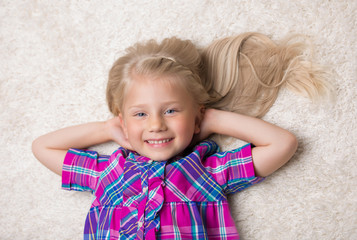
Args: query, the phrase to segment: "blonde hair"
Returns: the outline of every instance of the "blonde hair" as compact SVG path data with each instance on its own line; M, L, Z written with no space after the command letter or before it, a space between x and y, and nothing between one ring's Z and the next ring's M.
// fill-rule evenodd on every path
M313 62L312 55L308 50L312 51L312 46L308 46L308 41L300 42L302 36L298 35L289 37L277 44L265 35L258 33L245 33L237 36L224 38L214 42L204 50L202 56L205 67L204 76L206 80L204 81L205 87L212 98L209 106L215 108L237 112L257 117L263 117L277 99L280 88L285 86L291 90L297 93L315 100L320 98L320 96L328 95L333 90L327 80L329 75L323 67Z
M201 63L201 57L199 52L190 40L183 40L173 37L174 38L164 39L159 45L156 41L151 40L144 44L140 43L134 45L126 50L126 55L118 59L113 65L109 73L109 78L107 86L107 100L110 110L114 115L118 115L122 107L125 90L135 74L136 75L173 76L175 80L184 86L194 98L196 103L200 105L204 105L208 101L209 97L203 85L200 74L202 68Z
M116 61L110 71L107 89L107 100L110 110L114 115L118 115L122 106L125 90L127 85L135 74L160 76L167 75L172 76L186 87L198 104L213 108L237 112L261 118L270 108L276 100L280 88L285 86L293 91L313 99L330 92L331 87L326 80L326 71L321 67L313 62L311 58L305 51L309 48L305 42L297 41L290 37L277 44L265 35L257 33L245 33L240 35L217 40L201 51L197 49L191 41L174 38L165 39L159 45L154 39L143 44L139 43L127 49L125 55Z

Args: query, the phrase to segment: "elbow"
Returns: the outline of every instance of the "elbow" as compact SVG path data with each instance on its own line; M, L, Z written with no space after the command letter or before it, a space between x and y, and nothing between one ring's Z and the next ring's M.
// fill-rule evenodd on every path
M256 175L262 177L266 177L270 175L281 167L289 161L296 151L298 146L298 142L296 136L288 131L285 131L284 134L279 135L279 140L272 145L271 146L263 147L264 154L255 151L255 156L252 157L255 159L254 164Z
M35 152L36 154L38 142L38 138L36 139L32 142L31 149L33 154L36 155Z
M288 132L286 141L287 145L287 151L290 152L291 156L289 157L292 157L296 151L298 147L298 141L295 135L290 132Z
M295 135L290 132L287 132L285 136L282 140L282 143L280 144L281 152L281 162L280 164L281 166L288 162L293 156L295 153L298 147L298 141Z
M33 154L38 161L43 165L60 176L62 173L62 167L64 156L66 152L67 151L60 151L53 149L49 149L47 143L46 145L47 139L43 137L39 137L33 141L32 144L32 150Z
M35 159L39 160L38 155L40 147L41 147L40 138L36 138L32 143L31 148L33 155L37 158Z
M41 136L37 138L32 142L32 144L31 149L33 154L38 161L42 163L43 163L42 156L43 156L43 152L46 150L46 146Z

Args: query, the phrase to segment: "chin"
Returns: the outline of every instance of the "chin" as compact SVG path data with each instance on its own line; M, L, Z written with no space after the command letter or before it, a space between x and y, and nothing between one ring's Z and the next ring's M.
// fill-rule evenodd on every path
M170 159L175 156L177 155L175 154L168 154L159 153L155 154L148 154L143 156L146 156L152 160L155 161L165 161Z
M168 160L174 156L168 155L166 156L157 156L149 157L151 160L156 161L164 161Z

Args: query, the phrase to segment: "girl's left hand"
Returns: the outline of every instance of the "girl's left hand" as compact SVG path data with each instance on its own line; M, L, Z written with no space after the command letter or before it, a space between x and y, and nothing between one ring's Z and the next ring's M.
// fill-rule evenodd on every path
M193 139L192 143L195 144L206 139L212 134L215 133L210 129L212 129L211 124L212 126L212 117L214 113L215 109L206 109L202 108L201 112L200 127L200 132L197 134L195 134Z

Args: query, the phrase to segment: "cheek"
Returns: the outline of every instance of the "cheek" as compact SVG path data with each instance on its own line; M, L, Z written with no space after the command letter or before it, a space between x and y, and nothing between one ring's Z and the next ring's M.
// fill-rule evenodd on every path
M178 120L173 123L175 130L182 135L193 135L195 128L195 122L193 118L191 117L189 117L187 118L176 119Z
M137 137L141 132L141 125L139 124L134 123L136 122L131 121L131 123L126 125L126 130L124 131L127 136L126 136L128 139L133 137Z

